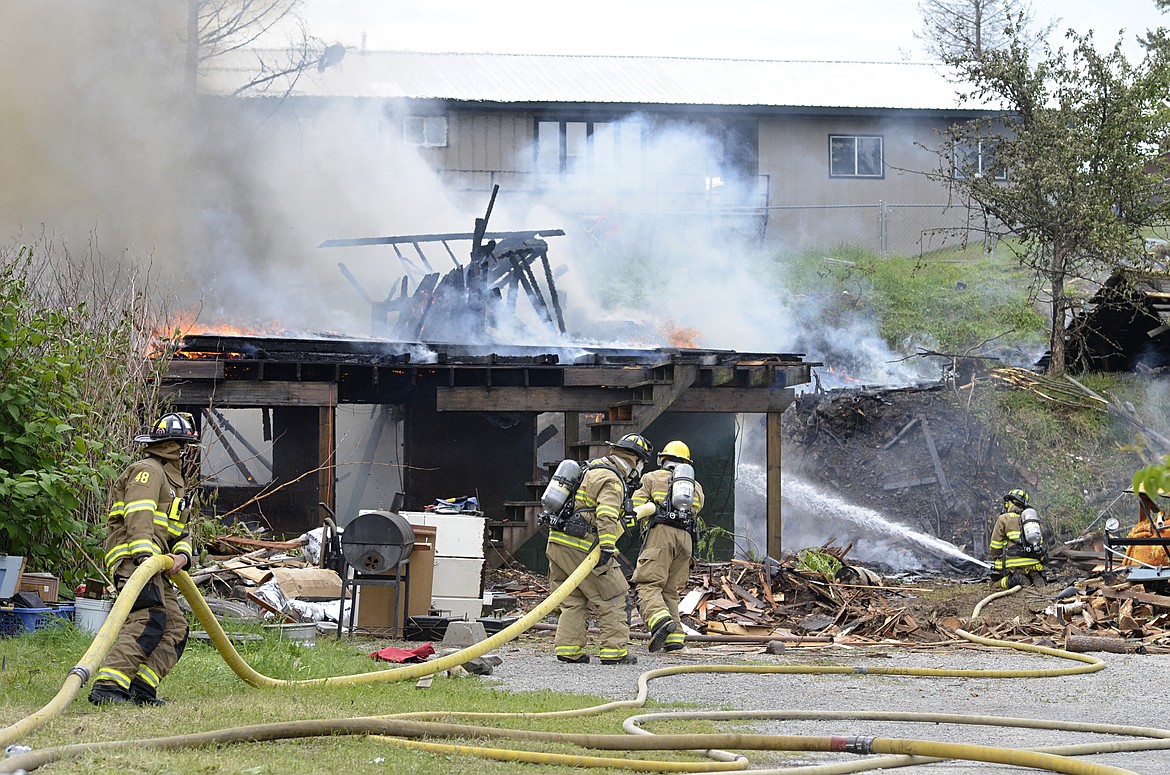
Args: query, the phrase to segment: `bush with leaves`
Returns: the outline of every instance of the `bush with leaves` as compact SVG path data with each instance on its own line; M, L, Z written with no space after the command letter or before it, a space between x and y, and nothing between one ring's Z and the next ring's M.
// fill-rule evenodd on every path
M81 267L46 241L34 249L26 246L0 251L0 553L26 556L28 569L55 573L70 583L100 571L108 485L130 461L132 435L141 424L140 408L155 405L157 364L147 357L151 325L135 284L94 275L94 263Z

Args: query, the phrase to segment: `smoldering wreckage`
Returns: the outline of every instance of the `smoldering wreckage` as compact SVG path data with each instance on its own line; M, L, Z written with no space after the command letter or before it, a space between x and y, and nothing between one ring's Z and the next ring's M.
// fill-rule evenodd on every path
M1074 652L1170 653L1170 541L1157 503L1143 497L1138 525L1130 531L1117 525L1048 548L1046 586L1028 588L977 614L989 594L986 513L1011 483L1030 480L1018 463L1002 459L961 409L970 383L951 375L937 384L887 390L849 389L797 393L816 367L794 354L632 347L500 348L489 341L499 321L523 318L559 337L567 336L565 308L544 238L560 230L491 233L484 217L472 232L330 241L324 246L389 245L408 275L380 302L338 265L372 311L375 340L201 334L185 337L171 362L164 390L171 402L200 416L204 440L217 439L244 483L219 487L215 504L241 528L211 538L187 577L212 619L185 601L204 626L193 638L249 640L263 636L231 632L236 621L261 621L283 638L306 641L348 635L373 644L372 659L418 664L417 687L427 688L437 673L490 675L504 657L486 650L497 636L524 637L537 649L555 627L555 612L528 623L557 593L532 560L544 541L538 518L556 461L532 453L551 441L576 461L598 456L620 434L645 431L652 438L687 437L700 452L704 433L671 418L701 413L766 415L764 465L730 459L730 470L760 469L759 502L735 488L737 507L766 525L766 546L738 542L739 517L710 527L736 559L712 561L714 541L703 541L678 606L690 648L670 660L792 653L871 645L921 650L965 646L978 637ZM401 477L379 490L371 475L350 478L344 493L336 476L336 408L347 403L398 408L383 414L402 424ZM1076 383L1055 384L1029 371L996 368L980 376L1065 401L1104 400ZM57 602L56 579L29 574L17 586L29 611ZM254 444L229 413L261 406L265 445ZM437 436L467 449L479 466L452 466L451 446L434 443ZM423 247L441 245L456 267L437 273ZM651 638L631 597L627 607L634 642ZM360 508L373 492L395 492L389 508ZM470 239L472 262L460 265L449 244ZM78 600L100 596L104 580L88 581ZM382 449L372 433L363 450L366 463ZM707 465L709 493L718 491L716 465ZM1124 406L1111 406L1127 422L1141 424ZM629 561L637 557L637 539L622 547Z
M709 404L721 386L783 388L784 399L720 403L716 411L783 411L785 509L798 515L829 509L837 532L821 545L761 560L697 561L680 606L690 638L769 642L947 642L958 622L998 636L1050 641L1085 635L1148 650L1170 646L1170 597L1163 597L1160 555L1146 551L1153 564L1131 556L1143 547L1106 544L1101 533L1050 550L1049 569L1060 603L1033 593L1025 614L968 623L961 611L914 585L946 576L965 580L972 593L982 592L987 565L976 558L987 545L989 524L981 517L1012 481L1028 480L1026 473L995 458L989 438L977 436L955 404L961 396L953 373L936 385L886 390L848 389L796 393L791 387L808 383L812 365L794 355L632 348L503 348L490 344L501 321L527 320L537 336L567 339L565 312L546 238L565 234L561 229L488 232L498 186L472 232L329 240L321 248L385 245L391 249L404 274L382 301L360 284L342 261L337 267L371 310L373 341L189 335L176 351L168 382L169 398L196 409L248 481L255 478L248 466L267 465L277 487L218 493L230 513L267 497L275 510L299 511L283 525L308 528L292 541L268 541L258 534L222 537L207 548L206 561L190 573L228 612L290 625L309 622L380 636L441 636L449 621L479 621L494 630L547 590L547 583L514 558L521 541L534 539L538 493L548 480L552 465L527 486L527 501L497 499L483 512L477 499L437 499L400 518L398 503L371 527L375 535L344 543L344 529L328 502L337 498L331 482L318 482L319 507L305 507L304 475L278 471L276 444L269 462L226 418L224 408L276 404L281 400L265 384L308 389L285 404L313 404L306 391L331 381L339 394L324 404L336 406L348 385L356 402L412 401L425 364L450 367L437 375L437 403L459 390L530 393L520 406L581 414L586 437L563 429L565 450L578 459L604 452L604 443L626 431L640 432L671 411L694 411L686 391L705 387ZM437 573L423 574L417 561L411 601L390 579L407 563L419 528L419 547L430 547ZM435 552L427 521L445 513L462 522L457 554ZM582 388L632 386L602 411L596 389L551 401L538 394L555 385L563 393L578 382ZM482 480L452 482L405 474L403 490L481 490ZM1038 375L1023 370L998 369L989 377L1037 388ZM553 369L566 351L572 366L603 367L599 380L583 379L567 368ZM454 409L513 409L503 400L479 404L447 398ZM805 540L794 517L785 517L785 545ZM439 246L454 268L437 272L428 250ZM371 601L356 623L349 602L359 591ZM1152 577L1130 582L1126 567L1155 567ZM470 241L470 260L462 264L450 245ZM1048 385L1046 395L1069 395L1068 385ZM279 412L264 413L266 438ZM630 606L636 637L642 637L636 607ZM1143 526L1161 522L1143 510Z
M241 435L224 415L235 389L250 390L239 405L272 403L274 394L257 390L269 382L312 388L317 380L334 380L339 394L349 385L359 401L409 401L421 380L417 361L451 368L439 374L436 403L458 390L529 393L520 406L581 413L585 434L575 439L564 423L564 449L579 460L605 451L604 443L626 431L640 432L669 411L694 409L681 398L696 387L784 387L784 401L719 405L719 411L783 411L785 541L804 548L761 560L697 561L679 609L694 642L953 643L958 625L995 637L1139 650L1170 649L1170 603L1160 569L1170 565L1170 549L1117 542L1123 535L1098 532L1049 550L1047 590L1031 591L1001 617L990 614L973 623L965 610L987 591L988 512L1012 483L1032 479L1018 464L995 455L994 440L962 413L963 389L973 389L975 375L1061 401L1103 401L1074 380L1057 385L1026 369L985 369L978 359L963 363L936 384L897 389L790 390L814 375L799 356L632 348L573 350L572 365L605 369L601 379L589 380L566 368L544 373L563 356L533 349L493 347L490 340L502 321L527 320L538 336L567 337L565 308L546 238L564 235L562 229L488 232L498 187L472 232L329 240L321 248L381 245L390 247L404 274L383 300L362 286L342 261L338 269L370 309L373 335L411 346L262 337L188 336L171 367L171 398L192 406L210 406L203 419L250 481L249 459L274 466ZM336 515L326 501L285 525L318 526L287 542L228 535L214 542L192 576L228 612L290 626L316 622L321 630L410 638L442 636L451 621L476 622L496 631L548 593L547 580L515 559L520 545L542 541L534 518L554 465L548 463L527 486L528 500L497 499L484 511L478 499L436 499L415 509ZM560 403L537 397L544 390L594 383L613 393L618 384L633 386L600 413L596 390ZM482 480L452 482L406 474L403 490L481 490ZM281 488L303 502L305 493L293 486L219 496L230 509L270 496L281 509ZM1134 534L1160 540L1161 512L1144 508ZM458 409L512 409L503 399L476 405L447 398ZM1150 438L1160 438L1115 402L1111 409ZM439 246L454 268L438 272L428 252ZM470 240L470 260L462 264L450 246ZM369 602L356 622L350 600L359 594ZM760 557L759 546L745 553L728 526L736 556ZM635 606L630 606L635 638L646 637ZM802 518L818 522L819 532L803 533ZM314 494L337 497L329 483L321 483ZM365 532L346 541L344 522ZM432 555L412 559L415 542ZM400 566L413 565L413 590ZM232 453L232 436L248 453ZM768 508L745 498L744 509ZM414 424L442 416L432 411ZM1131 566L1146 572L1132 581Z

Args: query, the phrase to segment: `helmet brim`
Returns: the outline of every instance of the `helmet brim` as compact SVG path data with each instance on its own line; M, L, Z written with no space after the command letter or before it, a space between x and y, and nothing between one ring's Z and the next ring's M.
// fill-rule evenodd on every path
M144 444L155 444L169 441L173 441L182 444L198 443L198 438L174 437L156 438L146 434L142 434L134 437L132 442Z

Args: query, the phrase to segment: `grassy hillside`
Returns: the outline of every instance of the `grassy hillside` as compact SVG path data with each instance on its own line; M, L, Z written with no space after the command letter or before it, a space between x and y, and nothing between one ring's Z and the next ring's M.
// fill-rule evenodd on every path
M980 429L970 435L987 443L988 467L998 468L1034 491L1049 523L1061 538L1073 538L1107 511L1125 524L1137 518L1132 496L1118 497L1138 468L1157 459L1150 432L1170 437L1170 428L1162 409L1167 388L1161 375L1107 374L1074 375L1078 382L1107 401L1096 400L1066 378L1042 378L1037 385L1016 384L996 376L996 371L1011 367L1031 369L1048 346L1047 309L1037 302L1032 280L1006 248L989 255L976 247L915 257L882 257L853 248L808 253L778 261L777 270L791 289L812 299L821 327L840 327L846 319L867 319L894 353L909 358L927 351L972 358L953 358L951 375L958 386L974 381L974 389L956 394L956 409Z

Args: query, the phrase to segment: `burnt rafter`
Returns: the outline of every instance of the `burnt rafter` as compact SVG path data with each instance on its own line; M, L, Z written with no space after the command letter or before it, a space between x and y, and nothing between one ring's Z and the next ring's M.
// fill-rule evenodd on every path
M408 339L421 342L465 341L470 337L481 336L488 342L503 324L513 328L517 323L517 300L523 298L530 303L536 327L558 339L566 333L561 301L549 261L546 237L564 235L561 229L495 232L486 231L499 186L493 190L485 217L476 219L473 232L404 235L400 236L325 240L319 247L327 248L384 245L391 246L405 274L381 302L375 300L343 263L338 262L341 273L371 307L373 335ZM423 246L440 244L455 267L443 273L436 270ZM467 262L461 264L451 246L452 242L471 241ZM412 246L417 258L409 257L401 247Z

